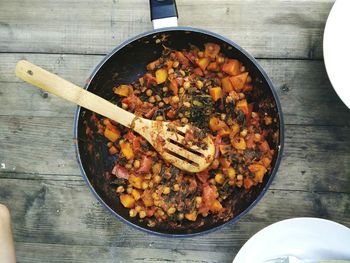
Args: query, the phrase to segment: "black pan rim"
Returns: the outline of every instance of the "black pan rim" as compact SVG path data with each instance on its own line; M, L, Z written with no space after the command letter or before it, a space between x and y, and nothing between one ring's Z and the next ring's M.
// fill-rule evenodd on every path
M237 49L253 63L255 67L259 70L265 79L271 91L275 101L278 112L279 122L279 139L278 152L275 164L272 170L269 178L266 184L257 197L248 207L237 216L226 222L207 230L194 233L182 234L174 234L158 232L142 227L131 222L121 216L107 205L104 200L100 197L91 184L83 167L79 151L78 140L78 124L81 107L78 105L75 112L74 121L73 135L75 143L74 145L77 161L84 180L95 197L104 208L108 211L116 218L132 227L147 233L162 237L177 238L186 238L208 234L228 226L237 222L252 210L265 194L270 186L277 173L282 158L284 146L284 122L282 108L275 87L263 68L259 64L254 57L236 43L231 40L216 33L203 29L188 27L169 27L148 31L135 36L125 41L116 47L102 59L100 63L94 69L83 88L88 89L91 81L103 65L107 61L117 52L126 46L143 37L159 33L165 33L171 31L185 31L204 34L214 37L223 41Z

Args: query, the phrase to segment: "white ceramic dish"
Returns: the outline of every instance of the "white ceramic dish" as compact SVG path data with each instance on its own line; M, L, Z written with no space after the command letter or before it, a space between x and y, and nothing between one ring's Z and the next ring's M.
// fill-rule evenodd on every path
M334 89L346 106L350 109L350 80L349 78L350 74L349 70L350 68L349 64L350 60L350 0L336 0L328 17L325 29L323 43L323 47L324 59L327 73Z
M316 218L294 218L275 223L263 229L257 233L246 242L234 259L233 263L259 263L271 259L289 255L292 255L305 260L338 259L350 259L350 229L342 225L332 221Z

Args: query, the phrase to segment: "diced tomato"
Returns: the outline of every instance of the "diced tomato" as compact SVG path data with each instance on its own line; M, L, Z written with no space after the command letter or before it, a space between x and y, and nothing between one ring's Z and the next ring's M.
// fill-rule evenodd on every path
M201 68L198 67L193 70L193 74L197 76L203 76L204 75L201 69Z
M255 145L254 140L254 135L252 134L247 135L245 138L246 142L246 146L249 150L250 149L254 148Z
M151 86L152 85L157 85L157 81L156 77L149 73L147 73L144 75L144 79L145 77L147 87Z
M199 210L200 213L205 214L209 211L216 199L217 195L217 190L215 186L206 185L203 187L202 200L202 205Z
M153 115L158 109L159 108L155 107L153 108L146 113L145 116L146 118L151 119Z
M170 89L173 91L174 95L178 95L178 82L174 79L173 78L170 82Z
M217 135L214 142L215 146L215 155L214 157L215 159L219 157L220 153L220 144L222 143L222 139L220 135Z
M265 152L265 153L270 151L270 147L267 141L265 139L260 145L260 147L259 147L261 151Z
M127 169L121 166L116 164L113 169L111 173L117 177L124 179L128 179L130 175Z
M253 180L249 178L245 178L243 182L244 188L246 189L250 189L254 184Z
M249 105L248 103L248 113L246 115L246 125L248 128L251 124L251 118L252 112L254 105L254 103L250 103Z
M205 48L204 55L205 57L209 57L213 59L215 59L215 57L219 54L220 50L220 46L218 44L212 43L208 43L204 44Z
M189 190L191 192L192 192L196 191L197 187L197 183L195 179L194 178L190 178L189 185L188 191Z
M206 183L209 177L209 175L208 170L204 170L204 171L197 173L196 174L197 178L203 183Z
M176 51L175 54L178 60L182 65L182 68L187 68L189 65L189 59L187 58L186 57L181 51Z
M141 160L141 164L139 169L138 170L139 173L149 173L151 167L153 162L152 158L144 155Z
M156 60L152 62L151 62L146 66L147 70L154 70L156 66L160 65L160 62L158 58L157 60Z
M175 117L175 111L171 109L167 112L167 117L171 119Z
M132 110L142 107L143 103L137 96L133 94L133 95L130 96L123 99L122 102L123 103L127 104L129 108L130 109Z

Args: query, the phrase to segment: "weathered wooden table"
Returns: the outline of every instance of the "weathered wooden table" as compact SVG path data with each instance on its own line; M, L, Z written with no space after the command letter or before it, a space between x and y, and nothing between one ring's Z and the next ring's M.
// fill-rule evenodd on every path
M102 57L114 47L131 36L151 29L147 0L66 0L62 1L46 0L0 0L0 202L5 204L11 209L18 262L231 262L242 245L255 233L269 224L288 218L306 216L319 217L333 220L350 227L350 112L335 94L327 77L322 56L322 41L325 22L334 0L302 0L298 1L278 0L225 1L205 0L192 1L178 0L179 24L207 29L223 35L235 41L256 57L272 79L280 96L285 118L285 151L279 171L270 189L258 205L238 223L211 234L189 239L168 239L149 235L134 229L118 221L102 208L92 195L82 179L76 160L73 145L73 117L75 106L21 82L14 74L15 63L21 59L27 59L81 85Z

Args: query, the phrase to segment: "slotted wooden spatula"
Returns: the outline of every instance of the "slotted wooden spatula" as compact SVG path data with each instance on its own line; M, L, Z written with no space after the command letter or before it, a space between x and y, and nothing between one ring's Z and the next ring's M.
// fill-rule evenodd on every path
M16 75L23 80L35 86L60 97L113 120L127 127L131 128L145 138L159 153L164 159L180 169L193 173L205 170L211 163L214 157L215 151L215 147L212 139L208 136L203 140L205 147L199 147L193 144L186 142L184 136L189 126L177 126L170 122L162 121L154 121L138 117L133 114L90 92L76 85L25 60L20 60L16 66Z

